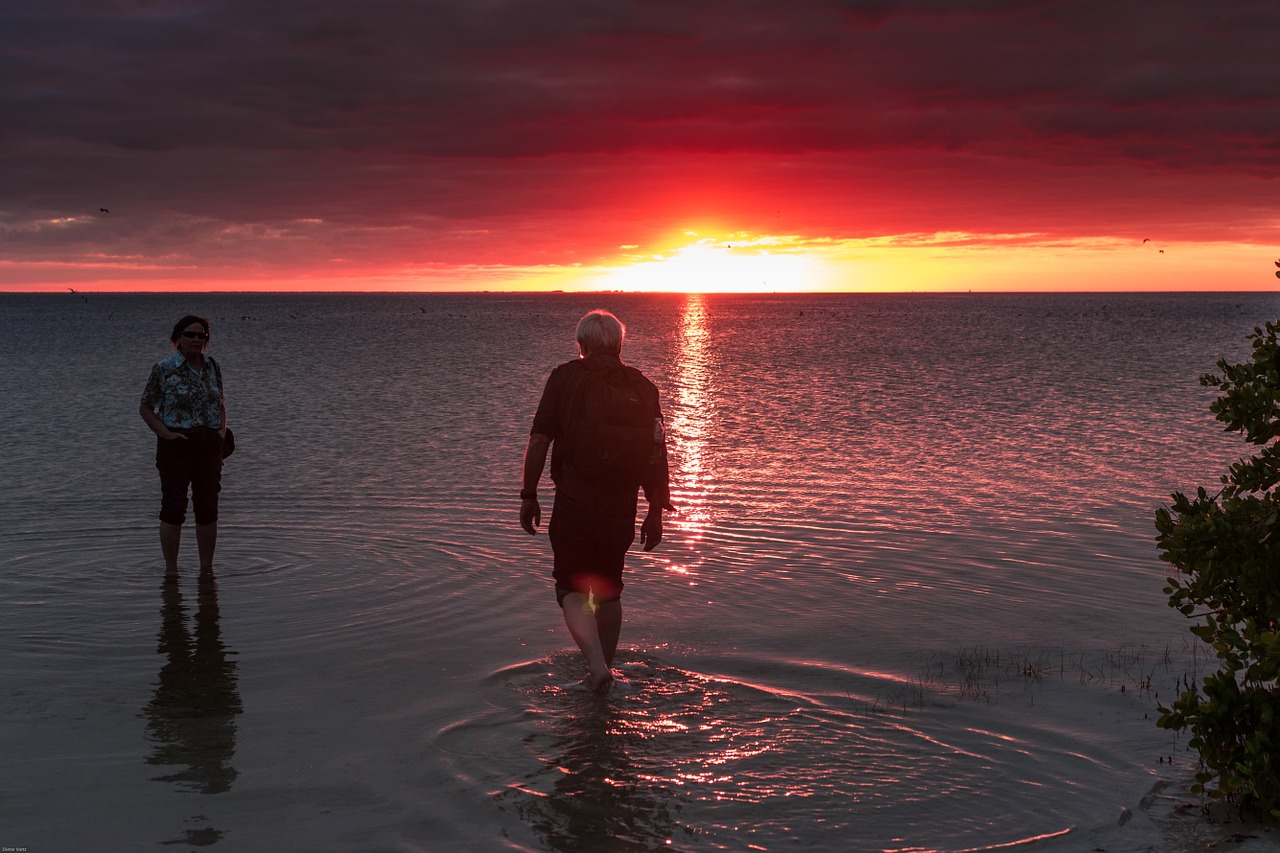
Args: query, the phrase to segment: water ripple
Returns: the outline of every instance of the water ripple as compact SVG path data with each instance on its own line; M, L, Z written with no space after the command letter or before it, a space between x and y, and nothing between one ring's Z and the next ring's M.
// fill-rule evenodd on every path
M433 740L460 783L491 795L500 811L520 816L506 831L530 849L581 850L613 838L626 840L618 849L741 849L749 843L768 849L818 842L848 849L864 849L851 842L864 820L896 822L904 830L897 849L910 850L918 814L930 815L925 837L947 837L959 850L967 839L1005 839L1010 843L1078 831L1071 817L1089 795L1078 784L1100 768L1115 771L1117 758L1105 745L1082 741L1080 729L1057 713L1040 720L1025 709L956 702L907 677L799 660L749 658L722 660L720 671L699 671L668 663L663 656L631 651L621 661L619 684L606 700L592 695L577 683L582 667L572 654L505 667L488 678L491 710L444 726ZM1062 809L1049 804L1031 816L1018 804L1032 791L1045 788L1066 792ZM1062 685L1041 693L1041 702L1069 701ZM530 769L514 776L509 771L522 763Z

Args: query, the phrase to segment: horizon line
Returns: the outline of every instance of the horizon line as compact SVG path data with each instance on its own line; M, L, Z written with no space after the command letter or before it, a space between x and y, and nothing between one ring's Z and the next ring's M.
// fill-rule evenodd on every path
M1261 289L1253 290L1122 290L1100 289L1058 290L869 290L782 290L770 291L748 290L736 291L714 290L535 290L523 289L501 290L494 289L476 290L195 290L188 291L146 290L0 290L0 295L83 296L146 296L169 295L179 296L248 295L419 296L546 295L587 296L699 295L704 296L815 296L972 295L1071 295L1102 294L1125 295L1161 294L1208 295L1280 293L1280 289Z

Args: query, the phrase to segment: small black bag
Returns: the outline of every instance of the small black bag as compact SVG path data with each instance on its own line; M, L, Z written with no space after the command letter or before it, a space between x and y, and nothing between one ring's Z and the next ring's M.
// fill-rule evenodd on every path
M225 459L232 455L235 450L235 444L234 435L230 427L226 427L222 442L222 458ZM208 360L211 364L216 375L220 393L222 390L222 380L220 368L216 361L211 356Z

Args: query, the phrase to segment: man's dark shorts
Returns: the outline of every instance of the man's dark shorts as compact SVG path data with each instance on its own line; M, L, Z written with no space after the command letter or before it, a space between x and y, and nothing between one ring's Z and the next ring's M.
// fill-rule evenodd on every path
M200 526L218 521L218 494L220 490L222 463L222 439L216 430L205 428L178 430L188 437L184 439L157 439L156 466L160 475L162 490L162 503L159 519L165 523L180 525L185 521L189 488L196 522Z
M571 500L557 492L548 531L553 551L557 601L562 602L565 595L571 592L592 593L597 602L617 601L623 588L622 573L625 555L635 538L635 506L633 500L629 510L612 507L602 510L596 505Z

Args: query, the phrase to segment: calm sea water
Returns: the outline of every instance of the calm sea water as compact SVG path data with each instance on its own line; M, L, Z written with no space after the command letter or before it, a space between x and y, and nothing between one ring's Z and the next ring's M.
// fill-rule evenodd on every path
M1222 833L1182 806L1194 762L1177 738L1154 727L1155 704L1198 665L1183 618L1166 606L1151 517L1170 492L1210 484L1244 448L1213 422L1197 378L1220 357L1244 358L1250 329L1280 314L1277 295L686 296L678 295L89 295L0 296L0 418L4 439L0 502L1 844L35 851L176 849L417 851L880 850L1175 850ZM549 543L518 530L518 471L529 424L548 370L572 356L575 319L592 307L609 307L630 327L624 355L663 389L678 506L659 551L629 557L620 685L605 701L589 695L551 594ZM168 354L169 327L188 310L210 316L239 449L226 466L216 585L198 585L189 526L179 589L162 588L153 439L135 412L151 364Z

